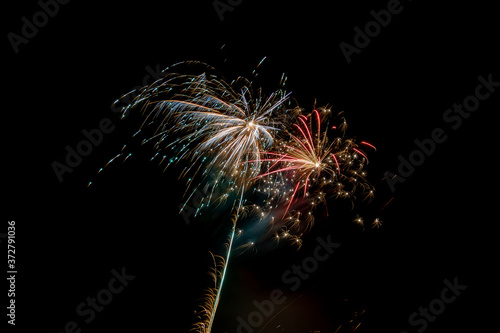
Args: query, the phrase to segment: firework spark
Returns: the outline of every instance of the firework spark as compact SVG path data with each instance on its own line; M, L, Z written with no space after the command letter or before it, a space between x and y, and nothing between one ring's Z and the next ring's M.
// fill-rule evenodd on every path
M329 126L325 124L324 118L330 114L331 110L327 107L313 110L311 114L307 116L299 114L287 135L274 146L276 150L264 152L267 157L260 160L270 165L266 171L257 176L262 181L262 191L267 193L270 198L266 202L267 206L283 212L276 220L279 227L285 225L292 230L304 232L313 224L313 209L325 203L327 198L332 196L336 198L348 199L354 202L358 193L364 198L370 199L374 194L374 189L366 179L366 172L364 168L368 162L366 154L361 150L360 145L366 145L374 150L374 146L364 141L359 145L352 139L344 138L346 124L343 118L341 136L330 138L328 131ZM280 175L279 182L275 179L276 175ZM282 195L271 195L276 192Z
M138 132L152 132L143 140L143 144L152 143L155 151L153 159L163 155L160 164L172 165L184 161L186 165L181 173L187 180L186 204L201 184L211 184L213 194L216 186L223 186L226 194L216 199L209 195L205 203L208 206L212 200L225 198L233 193L242 201L249 184L261 171L261 152L271 148L274 143L276 133L281 130L281 120L287 111L285 105L289 95L285 91L280 89L267 96L263 95L261 90L254 91L249 80L241 77L230 83L219 77L209 65L195 63L202 66L203 72L199 74L180 74L176 72L166 72L164 76L149 86L142 88L136 98L122 109L124 116L134 108L141 107L144 120Z
M361 147L376 148L364 140L358 145L354 139L345 138L346 122L342 117L340 124L330 126L325 119L332 112L326 107L317 109L305 116L301 107L289 108L289 94L281 88L268 95L253 89L249 79L239 78L229 83L222 78L208 65L196 63L204 68L200 74L179 74L176 65L165 71L163 76L152 84L135 91L136 97L121 109L124 117L134 108L141 108L143 117L142 124L134 136L142 133L145 137L141 144L153 144L154 153L152 160L162 158L158 163L166 168L177 164L184 166L179 176L187 178L184 207L200 187L205 195L196 212L216 201L229 201L233 217L225 256L213 256L214 266L210 273L215 283L207 292L198 312L199 319L192 330L202 333L210 333L219 302L229 260L235 241L243 241L238 250L255 252L263 234L270 236L275 244L285 240L301 247L301 235L311 227L315 208L326 203L328 197L347 199L353 202L361 192L364 199L373 197L374 189L367 181L365 167L369 159ZM131 155L123 150L105 165L121 157L128 159ZM256 237L251 239L241 235L247 233Z

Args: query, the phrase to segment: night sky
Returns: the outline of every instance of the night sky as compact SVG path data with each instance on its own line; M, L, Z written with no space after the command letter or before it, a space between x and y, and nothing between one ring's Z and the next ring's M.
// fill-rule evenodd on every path
M300 250L290 247L232 257L213 330L220 333L335 332L346 332L361 322L356 332L453 332L466 329L474 333L494 329L498 300L494 293L496 289L498 202L497 125L500 88L499 13L487 2L437 4L431 1L303 1L184 1L174 4L151 1L106 3L73 1L49 8L53 17L35 14L43 7L32 0L4 9L4 52L3 155L4 213L0 233L7 234L7 221L16 221L16 326L8 325L5 313L2 320L10 331L65 332L187 332L195 321L194 312L205 287L209 286L210 250L221 254L228 216L222 212L210 223L177 215L185 184L174 167L166 171L149 161L151 149L136 146L133 159L111 165L98 175L98 170L126 144L141 120L137 113L123 120L110 107L115 100L147 79L146 75L180 61L199 60L214 66L228 79L251 74L263 57L267 57L259 68L259 84L267 93L277 89L282 73L287 76L286 88L302 108L330 105L335 112L345 111L350 136L373 143L378 150L369 154L368 178L377 189L375 201L362 211L367 217L365 229L353 223L349 206L328 201L329 215L320 215ZM74 148L85 137L82 132L101 127L107 131L89 153L59 180L53 168L54 161L65 163L67 145ZM304 278L299 278L292 268L304 265L327 239L339 245ZM117 291L99 311L91 309L86 300L108 294L111 289ZM281 302L266 314L255 315L259 304L268 304L272 298ZM241 328L250 317L264 319L257 327ZM40 24L36 32L22 27L34 17ZM437 315L421 316L419 308L435 307ZM4 283L2 306L6 312L8 283ZM378 230L370 227L374 216L384 222ZM400 166L411 158L419 164L411 168ZM390 181L387 173L406 177ZM7 252L6 239L1 238L2 251ZM453 292L448 285L462 286Z

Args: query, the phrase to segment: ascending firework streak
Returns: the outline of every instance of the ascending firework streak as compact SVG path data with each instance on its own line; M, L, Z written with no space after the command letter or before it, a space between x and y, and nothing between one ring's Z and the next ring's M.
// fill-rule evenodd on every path
M226 252L227 252L226 258L212 255L214 262L214 266L211 271L210 274L214 282L214 286L207 289L203 302L199 305L201 309L198 313L199 321L193 325L192 331L205 332L211 332L212 327L217 307L220 300L222 287L226 274L227 264L229 260L236 231L235 227L238 216L238 212L234 216L232 230L230 234Z
M180 65L201 65L205 68L202 74L182 74L171 71L149 86L139 90L131 103L126 105L122 109L124 116L135 107L141 107L145 117L139 132L154 129L142 143L153 143L156 152L153 158L162 155L161 164L168 161L166 166L183 161L188 162L180 176L189 176L187 190L193 186L191 194L185 194L185 205L201 186L209 186L211 190L198 209L216 200L225 200L233 194L233 206L236 212L226 258L216 257L219 262L212 273L216 285L208 290L200 315L203 319L195 325L196 330L210 332L220 295L236 231L236 223L246 199L244 195L250 185L261 172L261 153L272 147L276 133L280 130L286 111L284 104L289 96L282 90L278 90L265 98L259 89L255 94L248 80L239 78L230 84L219 78L211 67L198 63L182 63L173 66L174 70ZM216 198L212 197L217 187L222 187L224 194ZM174 156L168 156L173 150Z
M152 143L155 151L154 159L161 155L160 166L187 162L180 176L187 177L186 204L198 188L210 188L197 211L216 201L224 201L229 199L234 213L225 257L214 256L214 267L211 273L215 285L207 290L204 301L200 304L199 319L192 330L204 333L211 331L235 238L243 233L236 227L238 223L265 225L265 234L277 241L292 240L300 246L300 235L311 226L313 219L313 208L324 202L327 195L354 200L360 190L369 197L373 195L373 189L367 182L363 168L368 162L367 156L353 139L344 139L345 119L339 127L331 126L339 135L330 141L327 131L320 131L325 125L323 118L331 111L327 108L321 108L306 116L300 108L289 109L284 105L289 96L282 88L265 97L260 89L254 92L249 81L243 78L228 83L215 74L213 68L204 65L202 74L180 74L174 71L179 64L169 69L162 78L136 92L133 101L122 108L123 115L138 107L142 108L144 120L139 131L147 134L142 144ZM255 241L249 241L238 248L246 250L256 246ZM216 188L224 190L221 196L214 196ZM365 146L374 148L370 143L360 142ZM109 161L114 161L121 153Z

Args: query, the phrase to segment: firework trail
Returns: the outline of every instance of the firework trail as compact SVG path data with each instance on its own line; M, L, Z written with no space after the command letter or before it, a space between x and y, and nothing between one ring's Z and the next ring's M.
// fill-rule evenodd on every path
M216 310L220 300L221 292L223 283L226 276L226 272L227 266L231 253L236 230L235 228L238 215L237 211L232 221L233 226L227 243L226 257L220 256L215 256L210 252L214 262L214 266L209 273L214 283L214 285L206 290L202 303L199 305L200 309L197 313L198 321L193 326L191 330L199 332L211 332L212 327L215 316Z
M328 195L354 201L360 192L364 198L372 197L374 190L366 180L365 166L369 161L361 146L374 149L372 145L363 141L358 145L354 139L344 138L346 123L343 117L339 126L330 126L326 120L331 112L329 108L320 108L305 116L300 107L290 108L287 92L280 88L267 96L259 89L254 91L249 80L241 77L228 84L211 66L197 62L186 62L177 64L165 70L162 77L150 85L123 96L134 93L136 97L122 108L123 117L134 109L140 109L143 117L142 124L134 136L143 133L142 145L151 144L154 152L152 160L157 159L165 169L172 165L184 165L179 176L187 179L184 207L198 189L203 187L205 195L195 213L215 202L228 202L233 215L225 256L213 256L214 266L210 273L215 284L207 290L198 312L198 320L193 327L193 331L207 333L211 331L230 257L237 237L242 244L237 249L241 252L256 250L256 240L245 238L242 234L265 235L276 243L286 240L301 246L300 236L312 226L314 208L326 203ZM201 73L185 74L180 67L185 66L201 66ZM123 151L110 160L107 165L121 157L128 159L130 155ZM332 138L328 130L336 133Z
M164 76L149 86L130 92L115 102L115 106L131 94L137 95L131 102L122 107L123 118L134 109L140 109L144 119L135 136L141 133L146 137L141 144L152 144L154 151L153 159L162 157L159 164L168 167L173 164L185 164L180 176L187 180L185 200L182 210L199 188L204 188L204 193L208 193L197 209L195 216L203 206L208 207L213 201L223 202L229 200L235 213L225 258L220 256L214 256L215 264L211 275L214 280L214 286L208 289L199 313L200 321L194 325L194 330L202 332L210 332L217 306L236 232L236 225L246 201L244 194L260 173L262 164L261 157L263 151L270 149L274 144L276 133L280 130L288 112L285 105L289 95L281 88L265 97L260 89L254 91L249 80L241 77L229 83L217 74L213 68L205 64L197 62L185 62L174 65L166 71ZM180 73L183 66L191 66L200 67L202 73L190 74ZM106 166L121 156L128 158L131 154L120 153L109 161Z
M263 240L272 239L276 244L285 241L301 247L300 236L311 228L315 209L325 203L328 197L350 200L354 204L358 195L360 200L370 200L374 194L374 189L367 180L365 167L369 160L363 148L376 149L373 145L362 140L358 145L355 140L344 137L346 124L343 118L338 135L330 139L327 128L336 132L337 126L330 127L324 120L331 111L327 108L321 108L306 116L296 111L292 122L285 122L289 129L285 128L281 137L277 136L275 145L268 151L262 152L263 157L258 160L262 167L262 172L252 180L254 191L246 194L254 203L241 207L235 219L229 243L232 248L235 236L242 237L246 232L252 236L236 249L241 253L247 251L256 252L258 243L254 239L256 234L266 234ZM202 310L211 314L210 323L196 326L195 330L201 332L210 332L227 266L223 266L223 270L218 288L213 290L212 295L217 295L217 299L212 303L216 305L208 307ZM262 193L261 200L251 193ZM355 223L363 224L362 219L358 216ZM237 223L246 227L236 229ZM380 225L377 218L373 225ZM243 163L254 163L252 159ZM227 251L227 260L231 251ZM209 328L204 330L199 328Z

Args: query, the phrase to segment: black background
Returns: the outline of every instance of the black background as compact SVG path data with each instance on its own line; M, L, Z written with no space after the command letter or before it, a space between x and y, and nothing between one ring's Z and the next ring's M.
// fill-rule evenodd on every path
M469 286L425 331L430 332L451 332L466 328L477 331L494 326L495 283L496 249L494 245L497 216L497 133L498 90L454 131L442 119L444 111L473 93L480 75L500 81L498 42L499 23L493 5L474 2L437 4L429 1L402 2L403 9L348 65L338 45L343 41L353 45L354 26L362 27L372 19L370 12L387 8L387 1L298 2L245 0L220 20L211 1L155 2L72 2L60 6L58 13L16 55L5 36L6 71L3 103L3 146L4 232L10 219L17 224L17 330L35 329L39 332L61 332L68 321L76 321L83 332L127 331L176 332L188 330L210 266L208 251L218 249L209 232L197 223L187 224L176 214L184 183L147 160L149 151L140 151L128 163L112 166L97 176L97 170L118 152L139 124L134 116L120 122L110 103L141 82L147 67L165 67L182 60L200 60L214 65L229 78L249 75L263 57L267 57L259 71L265 88L275 89L283 72L288 76L287 88L302 107L331 104L336 111L346 111L350 134L377 145L377 152L370 155L369 174L378 191L374 212L392 197L393 201L379 214L384 223L380 230L361 229L334 212L311 231L301 250L283 249L264 255L238 257L231 262L213 332L237 332L237 316L246 318L255 308L251 301L268 299L271 289L284 290L289 304L261 332L333 332L341 324L347 325L356 312L364 312L358 332L417 332L408 322L408 316L440 295L445 278ZM435 127L443 128L449 138L392 194L383 178L385 171L397 172L399 155L408 156L415 148L414 140L428 138ZM96 128L102 118L109 118L116 127L60 184L51 167L53 161L64 162L66 144L74 147L83 138L81 130ZM312 253L318 236L330 236L342 246L293 293L280 276ZM108 285L112 269L123 269L136 278L88 325L74 312L78 305ZM4 11L5 33L20 33L23 15L29 18L40 9L36 1L25 1Z

